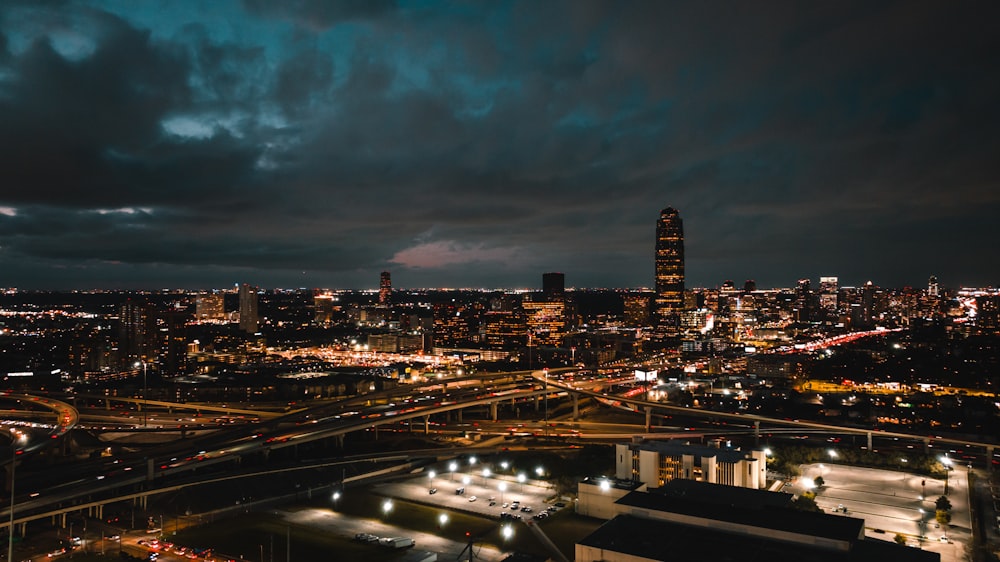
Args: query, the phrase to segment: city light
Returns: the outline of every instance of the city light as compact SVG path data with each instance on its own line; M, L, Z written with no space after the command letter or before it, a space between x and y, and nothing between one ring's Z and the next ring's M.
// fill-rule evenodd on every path
M510 525L506 525L502 527L501 533L504 539L508 540L513 537L514 533L514 529Z
M447 522L448 522L449 518L447 514L443 513L441 513L438 517L439 526L444 527Z
M387 499L382 504L382 510L384 515L388 516L388 515L393 509L393 503L391 500Z
M600 487L601 491L607 492L611 489L611 485L609 481L605 479L600 482Z

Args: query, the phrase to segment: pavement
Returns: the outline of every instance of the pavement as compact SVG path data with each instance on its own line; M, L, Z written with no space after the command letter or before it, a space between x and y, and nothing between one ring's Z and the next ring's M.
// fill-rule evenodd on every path
M864 519L866 537L890 541L898 534L906 536L908 545L939 553L943 562L958 562L967 560L965 548L972 540L968 471L965 467L957 467L949 475L947 495L945 491L945 480L896 471L825 464L801 465L802 476L783 489L787 492L801 494L816 477L822 476L825 485L815 490L817 503L823 512ZM935 499L946 494L952 505L952 520L945 528L935 521Z

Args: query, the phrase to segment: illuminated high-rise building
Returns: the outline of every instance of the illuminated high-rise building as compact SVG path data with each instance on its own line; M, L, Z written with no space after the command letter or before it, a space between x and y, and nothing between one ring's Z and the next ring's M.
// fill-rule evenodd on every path
M566 334L572 308L571 303L566 297L564 288L565 276L561 273L544 273L543 278L543 290L541 294L525 295L522 304L526 317L526 326L529 336L529 345L543 345L560 346Z
M812 297L811 284L809 279L800 279L797 284L796 291L795 309L796 313L796 320L802 322L806 322L811 319L812 301Z
M669 207L661 211L656 230L655 283L655 321L660 328L667 332L676 332L679 325L679 313L684 309L684 242L682 221L677 210Z
M143 300L130 298L119 307L119 336L118 340L119 366L124 369L131 369L137 361L145 361L151 356L150 349L152 339L151 334L155 328L155 324L150 305Z
M256 288L250 286L244 282L239 289L239 310L240 314L239 323L240 330L251 334L257 332L259 323L258 312L258 297Z
M833 276L827 276L825 277L820 277L819 292L819 303L820 307L829 311L833 311L837 309L838 305L839 279Z
M380 276L379 304L383 306L389 306L391 301L392 288L390 271L383 271Z
M937 277L933 275L929 277L927 294L931 297L939 297L939 285Z
M196 298L196 320L200 322L220 322L225 320L225 316L224 295L220 293L201 293Z

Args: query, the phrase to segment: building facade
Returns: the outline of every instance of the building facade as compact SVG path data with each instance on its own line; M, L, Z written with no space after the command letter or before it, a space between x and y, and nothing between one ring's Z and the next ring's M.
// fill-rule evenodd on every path
M691 445L673 442L654 442L648 442L616 444L616 479L640 482L651 488L658 488L675 479L692 480L760 490L766 486L766 457L763 450L755 450L746 452L698 445Z
M655 318L657 326L668 332L677 332L679 313L684 309L684 291L685 273L683 224L677 210L669 207L661 211L656 230L655 265Z

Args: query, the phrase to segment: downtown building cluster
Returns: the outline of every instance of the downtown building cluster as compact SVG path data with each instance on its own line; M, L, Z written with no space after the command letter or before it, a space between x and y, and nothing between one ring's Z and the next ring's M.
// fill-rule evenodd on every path
M679 211L670 207L661 210L655 224L653 289L618 290L567 289L564 273L543 272L538 290L397 290L388 271L379 275L377 291L308 290L264 290L245 283L224 291L161 291L141 293L77 292L53 299L49 293L5 292L0 331L17 362L0 367L0 371L51 374L81 380L136 375L140 365L167 379L192 374L211 374L221 368L254 367L269 363L269 350L311 346L335 346L377 352L458 356L467 362L488 361L523 367L609 364L665 350L709 358L707 369L721 372L724 358L746 358L748 374L789 377L802 373L796 357L757 357L758 351L864 330L941 326L955 337L997 333L1000 298L996 290L944 289L932 275L925 287L889 289L870 283L844 287L834 275L800 280L789 288L761 289L751 279L738 284L728 280L713 288L686 287L683 223Z

